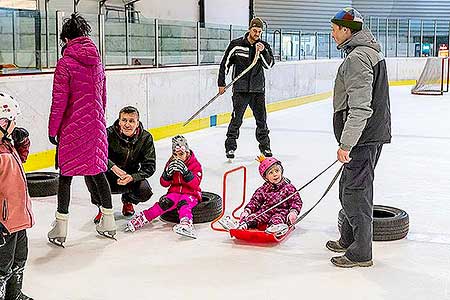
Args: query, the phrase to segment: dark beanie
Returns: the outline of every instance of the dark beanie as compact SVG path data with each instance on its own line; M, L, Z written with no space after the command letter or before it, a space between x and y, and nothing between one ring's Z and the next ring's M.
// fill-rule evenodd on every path
M358 31L362 29L363 25L363 20L362 16L356 9L349 7L343 9L336 13L336 14L331 21L334 24L349 28L353 30Z
M249 25L249 29L253 27L257 27L263 29L264 24L262 19L258 17L256 17L252 19Z

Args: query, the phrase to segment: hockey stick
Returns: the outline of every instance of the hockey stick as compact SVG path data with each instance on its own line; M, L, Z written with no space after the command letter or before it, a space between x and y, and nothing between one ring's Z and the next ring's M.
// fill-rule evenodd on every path
M331 168L334 165L339 161L337 160L330 165L325 169L304 185L298 189L290 195L283 199L281 201L270 207L261 213L251 218L251 220L254 220L263 215L269 211L277 207L291 198L300 191L306 187ZM342 167L341 167L333 180L322 197L313 207L313 208L322 200L336 180L341 171ZM303 214L300 218L302 219L313 209L310 209L310 210ZM298 222L297 220L296 223Z
M236 77L227 85L225 86L224 91L224 92L238 80L251 70L256 64L259 58L260 52L258 51L257 50L254 58L251 64ZM214 101L222 94L218 93L204 105L189 118L183 125L183 127L185 126L189 123L196 117L208 106Z

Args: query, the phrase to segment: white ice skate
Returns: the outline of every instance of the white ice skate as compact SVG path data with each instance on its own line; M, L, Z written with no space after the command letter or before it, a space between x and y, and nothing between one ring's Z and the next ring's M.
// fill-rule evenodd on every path
M238 221L235 220L229 216L225 216L227 217L221 219L218 221L221 226L225 229L229 231L232 229L236 229L240 226L239 225Z
M52 228L48 233L48 238L51 243L64 248L63 242L64 243L65 243L67 235L68 221L69 214L63 214L56 212L55 216L55 220L52 224Z
M289 226L286 224L283 223L279 224L275 224L268 227L265 231L265 232L270 234L274 234L277 236L281 236L285 234L286 234L289 229Z
M141 228L148 224L149 222L145 216L144 212L141 212L137 214L127 223L125 230L125 232L135 232L136 230Z
M99 223L96 227L96 229L99 234L108 238L116 240L115 237L117 228L116 225L113 213L113 209L109 209L101 207L102 216L100 221Z
M195 239L197 238L194 226L191 220L189 220L185 218L184 217L181 221L180 219L180 224L176 224L173 228L173 231L178 234L184 236Z

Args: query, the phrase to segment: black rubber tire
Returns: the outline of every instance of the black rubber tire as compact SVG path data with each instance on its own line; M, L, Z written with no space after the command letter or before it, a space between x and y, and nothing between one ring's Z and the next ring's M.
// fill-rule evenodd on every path
M202 192L202 201L198 205L194 207L192 211L193 215L193 223L203 223L210 222L217 218L222 212L222 199L219 195L209 192ZM178 210L176 209L163 214L161 217L164 221L175 223L179 223Z
M54 172L34 172L26 174L28 190L30 197L44 197L56 195L58 192L59 174Z
M392 241L402 239L408 234L409 230L409 217L407 213L403 210L396 208L388 206L378 205L374 205L373 222L373 241ZM340 231L345 215L343 209L341 209L338 215L338 227Z

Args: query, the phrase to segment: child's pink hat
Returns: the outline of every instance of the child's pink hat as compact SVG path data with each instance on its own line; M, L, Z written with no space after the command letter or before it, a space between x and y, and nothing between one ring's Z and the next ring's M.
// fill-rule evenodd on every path
M263 155L259 155L256 160L260 162L259 168L259 172L261 176L265 179L265 177L267 170L271 168L273 165L278 164L281 166L282 170L283 170L281 162L277 159L273 157L266 157Z

